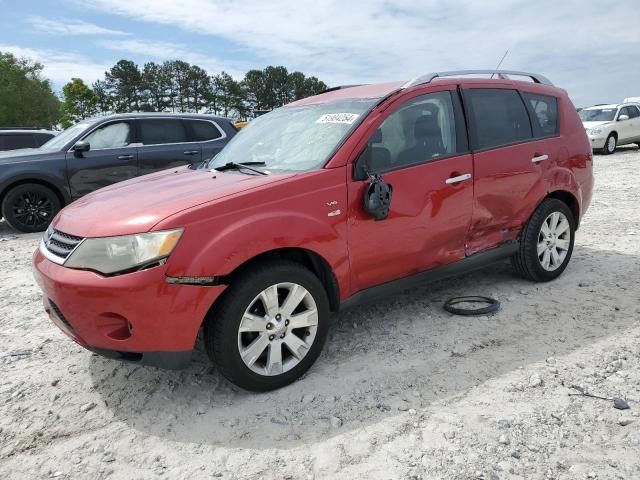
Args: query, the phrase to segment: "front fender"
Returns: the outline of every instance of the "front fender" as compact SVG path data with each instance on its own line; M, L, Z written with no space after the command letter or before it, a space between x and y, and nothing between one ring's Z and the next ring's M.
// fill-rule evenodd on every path
M326 260L336 276L341 292L347 292L349 268L347 249L346 222L347 209L345 175L345 168L320 171L295 177L287 181L245 193L215 204L201 205L157 225L154 229L185 227L184 234L168 262L167 276L226 276L246 262L263 253L284 248L302 248L315 253Z
M36 167L43 165L40 163L33 165L26 165L23 163L14 163L16 164L0 165L0 195L3 195L11 185L18 183L33 182L51 185L60 194L65 205L71 202L71 197L65 173L64 166L60 168L56 165L47 166L45 170ZM50 163L58 163L54 161Z

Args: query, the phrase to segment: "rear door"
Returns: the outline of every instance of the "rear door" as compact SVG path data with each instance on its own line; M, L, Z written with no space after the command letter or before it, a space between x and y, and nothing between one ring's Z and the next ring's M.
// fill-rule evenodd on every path
M171 117L167 118L140 118L136 120L138 128L138 136L140 144L139 151L139 160L140 176L162 170L190 164L200 164L202 157L202 150L199 142L191 142L191 134L186 121L180 118Z
M202 152L202 160L208 160L214 157L224 147L226 135L224 131L215 121L204 119L185 119L190 133L190 140L194 142L198 142Z
M115 120L101 124L79 139L90 143L90 150L82 153L77 153L71 150L66 153L67 171L69 183L73 197L77 198L105 186L138 176L137 151L134 141L134 126L132 120Z
M558 120L558 98L519 91L507 86L496 88L464 88L463 95L470 122L470 138L473 152L474 188L473 214L466 249L468 255L498 246L506 241L516 238L522 226L526 222L546 190L543 181L544 171L562 155Z

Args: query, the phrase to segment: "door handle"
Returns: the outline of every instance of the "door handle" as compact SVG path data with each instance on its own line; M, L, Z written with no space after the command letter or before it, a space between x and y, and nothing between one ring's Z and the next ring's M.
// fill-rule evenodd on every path
M531 161L534 163L538 163L543 161L548 160L549 156L546 154L542 154L544 155L538 155L533 157Z
M466 173L458 176L449 178L445 180L446 185L447 184L455 184L466 180L471 179L472 175L470 173Z
M124 155L119 155L118 158L120 160L129 160L135 158L133 157L135 156L126 154Z
M199 153L199 150L189 150L182 153L185 155L195 155Z

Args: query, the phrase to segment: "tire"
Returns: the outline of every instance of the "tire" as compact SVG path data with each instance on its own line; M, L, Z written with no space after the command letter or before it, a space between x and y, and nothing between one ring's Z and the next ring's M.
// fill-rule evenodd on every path
M294 262L283 260L262 263L248 269L228 287L205 321L204 332L205 347L210 358L229 381L244 389L254 391L266 391L280 388L293 382L305 373L317 359L325 343L329 325L329 304L327 294L321 282L311 271ZM291 292L295 292L291 305L301 299L295 310L289 315L287 301ZM291 324L314 323L313 307L317 312L316 325L309 325L303 328L291 328ZM298 352L296 357L288 345L293 345ZM280 363L276 362L280 351Z
M614 153L616 149L617 145L617 140L616 136L612 133L608 136L602 151L602 153L606 155L609 155Z
M19 231L27 233L42 231L46 229L52 220L61 208L61 202L57 195L49 188L39 184L30 183L18 185L12 188L5 196L1 204L2 215L10 226Z
M545 282L555 279L564 271L570 260L573 249L575 237L576 221L569 207L562 201L555 199L545 199L537 208L523 229L520 238L520 244L518 252L512 256L511 261L517 273L526 278L536 282ZM564 224L563 219L567 221L568 227L560 234L556 233L561 230ZM553 231L553 215L557 215L556 229ZM548 235L543 232L543 224L546 224L547 231L556 235Z

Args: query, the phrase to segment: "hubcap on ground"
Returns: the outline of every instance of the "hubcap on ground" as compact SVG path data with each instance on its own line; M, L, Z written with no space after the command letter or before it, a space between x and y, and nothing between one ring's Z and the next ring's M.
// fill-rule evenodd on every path
M544 221L538 236L537 253L541 266L548 271L554 271L562 265L568 253L571 237L571 231L569 222L566 216L560 212L552 212Z
M36 192L25 192L18 196L15 200L12 206L13 213L16 220L25 226L36 227L48 224L51 218L53 211L53 205L49 198Z
M310 292L300 285L293 283L278 283L267 288L257 295L246 310L240 324L238 334L238 350L243 361L253 372L267 376L279 375L295 367L306 355L314 342L318 321L318 312L316 304Z

